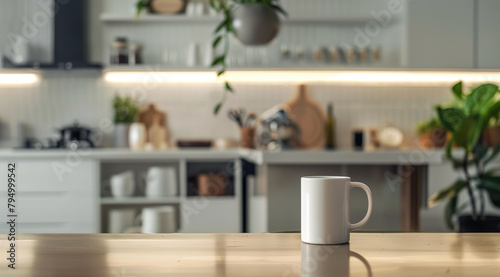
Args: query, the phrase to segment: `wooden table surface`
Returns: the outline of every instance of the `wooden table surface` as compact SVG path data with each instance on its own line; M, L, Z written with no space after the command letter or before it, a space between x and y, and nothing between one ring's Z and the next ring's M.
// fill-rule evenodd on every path
M500 234L408 233L353 233L350 244L335 246L320 246L304 244L300 242L300 234L170 234L148 235L113 235L109 234L81 235L19 235L16 239L16 270L8 269L6 260L8 247L7 235L3 235L0 241L2 265L0 269L0 276L80 277L113 276L133 277L148 276L399 276L500 276Z

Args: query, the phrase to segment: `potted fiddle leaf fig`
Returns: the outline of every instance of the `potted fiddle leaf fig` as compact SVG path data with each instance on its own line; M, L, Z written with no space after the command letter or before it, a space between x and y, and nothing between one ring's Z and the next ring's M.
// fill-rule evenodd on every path
M460 170L464 177L458 179L448 187L432 195L428 201L430 207L441 201L447 201L445 212L445 218L447 225L450 229L454 228L454 217L458 216L459 232L500 232L500 217L486 214L485 206L488 200L495 208L500 208L500 168L493 165L494 160L500 152L500 143L491 149L480 144L480 136L490 120L500 112L500 102L495 97L498 91L498 86L493 84L484 84L475 88L468 94L464 94L461 81L452 88L455 99L454 104L448 107L438 106L436 110L438 118L441 124L451 135L446 146L446 156L451 162L455 170ZM459 206L459 198L463 191L468 201ZM461 150L452 152L452 146ZM470 214L463 212L470 209Z
M280 21L277 12L286 16L286 13L279 4L279 0L210 0L211 7L223 15L223 19L215 29L214 34L215 36L212 45L215 51L222 44L222 54L215 57L212 63L212 67L219 66L220 68L217 74L219 78L223 78L227 68L227 57L229 52L230 38L230 34L234 35L237 39L245 45L263 45L272 41L276 36L280 28ZM225 101L228 92L233 92L233 89L228 82L224 81L224 93L222 99L214 108L214 114L217 114Z

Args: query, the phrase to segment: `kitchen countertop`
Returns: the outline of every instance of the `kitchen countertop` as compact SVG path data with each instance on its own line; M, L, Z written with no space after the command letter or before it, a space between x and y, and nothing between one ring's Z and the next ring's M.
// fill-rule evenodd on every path
M225 160L239 158L246 159L257 164L378 164L409 164L414 165L441 164L444 160L444 152L441 150L423 150L419 149L397 150L385 150L367 151L345 150L325 151L327 150L307 151L293 151L293 150L277 152L272 152L239 148L224 150L202 149L174 149L158 151L134 151L127 149L100 148L77 152L80 157L106 161L119 160L161 160L170 159ZM68 150L36 150L4 149L0 151L0 160L17 159L41 159L66 158L76 154Z
M190 234L124 235L98 234L80 235L76 234L60 235L18 235L16 253L18 258L15 270L8 268L5 259L0 270L0 276L72 277L105 276L126 276L130 277L151 276L334 276L497 276L500 269L500 234L413 233L352 233L350 244L331 246L310 245L301 243L299 234ZM7 236L1 236L0 244L5 257L8 243Z

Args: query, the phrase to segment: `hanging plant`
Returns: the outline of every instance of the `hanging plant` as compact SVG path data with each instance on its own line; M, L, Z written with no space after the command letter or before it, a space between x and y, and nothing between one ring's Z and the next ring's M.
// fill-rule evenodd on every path
M286 16L287 14L281 7L278 0L210 0L211 7L224 16L222 21L214 30L214 38L212 45L215 52L222 44L222 54L214 58L211 66L220 68L217 73L217 78L224 78L224 90L222 98L216 105L213 112L216 116L224 103L225 103L228 93L235 93L229 82L225 79L225 75L227 68L227 57L229 53L230 37L231 33L244 44L249 45L261 45L269 43L277 34L280 26L279 19L276 12L280 13Z

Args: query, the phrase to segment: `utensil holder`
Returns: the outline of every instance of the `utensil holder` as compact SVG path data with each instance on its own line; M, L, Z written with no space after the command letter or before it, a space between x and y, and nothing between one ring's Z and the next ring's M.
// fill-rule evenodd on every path
M255 148L254 142L255 132L255 128L253 127L242 127L240 130L240 136L241 134L240 142L240 146L244 148L248 148L252 149Z

